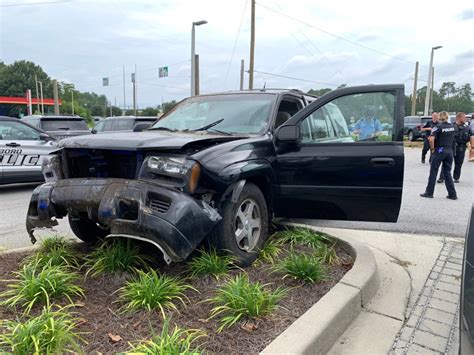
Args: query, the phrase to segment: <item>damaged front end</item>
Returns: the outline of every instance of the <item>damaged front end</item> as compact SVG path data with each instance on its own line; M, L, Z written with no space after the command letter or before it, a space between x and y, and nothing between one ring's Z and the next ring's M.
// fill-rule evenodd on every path
M53 157L44 164L43 171L47 182L34 190L27 213L26 227L32 242L36 241L34 233L37 228L51 228L57 225L57 220L67 215L84 217L95 223L111 237L123 237L137 239L151 243L161 250L167 263L181 261L188 257L192 252L210 232L221 218L219 214L209 203L195 197L189 192L195 188L191 175L199 173L199 166L193 162L183 161L190 166L183 172L170 169L171 174L163 174L163 162L157 156L129 156L127 160L117 164L119 157L108 153L88 152L84 151L65 152ZM135 167L139 179L132 179ZM76 163L87 160L87 164ZM73 156L75 164L70 161Z

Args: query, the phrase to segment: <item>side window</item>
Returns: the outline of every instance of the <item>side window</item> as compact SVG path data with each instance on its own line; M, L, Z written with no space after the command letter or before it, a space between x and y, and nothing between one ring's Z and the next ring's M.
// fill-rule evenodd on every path
M114 120L106 120L103 126L103 131L110 131L114 130L113 126L114 124Z
M300 102L295 101L286 99L283 99L280 103L277 114L274 127L276 128L280 126L284 123L292 116L299 111L302 107L302 103Z
M354 94L340 97L326 104L315 111L307 117L301 123L301 130L303 143L337 142L342 143L348 142L371 141L392 141L396 98L395 93L389 92L377 92L373 93L368 93Z
M94 129L98 132L100 132L104 131L104 126L105 122L104 121L100 121L95 125Z
M30 127L20 123L12 122L0 122L0 140L40 140L39 132Z
M115 123L115 130L121 131L124 130L133 130L134 120L130 119L117 119Z

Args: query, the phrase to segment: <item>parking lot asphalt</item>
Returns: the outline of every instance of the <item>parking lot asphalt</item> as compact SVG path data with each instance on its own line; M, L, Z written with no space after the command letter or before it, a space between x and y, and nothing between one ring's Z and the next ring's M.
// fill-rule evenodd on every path
M420 163L421 150L417 148L405 148L405 175L402 206L398 223L378 223L335 221L307 220L303 222L319 226L389 231L440 236L463 237L465 234L470 207L474 198L474 163L464 162L461 184L456 184L459 199L455 202L447 199L445 185L437 184L434 199L427 199L419 197L420 193L424 192L429 172L429 165ZM0 186L0 246L8 249L24 247L31 245L25 229L25 218L30 197L35 185L28 185ZM55 229L61 234L70 237L74 237L66 220L59 220L59 224Z
M350 221L298 220L298 222L311 224L323 227L330 227L388 231L429 235L436 236L463 237L465 236L470 208L474 200L474 162L467 162L467 155L463 165L460 183L455 185L459 199L455 201L447 199L447 191L444 184L436 184L435 191L433 199L419 197L419 194L425 191L429 173L430 164L421 164L421 148L405 148L405 170L402 205L399 218L397 223L349 222Z

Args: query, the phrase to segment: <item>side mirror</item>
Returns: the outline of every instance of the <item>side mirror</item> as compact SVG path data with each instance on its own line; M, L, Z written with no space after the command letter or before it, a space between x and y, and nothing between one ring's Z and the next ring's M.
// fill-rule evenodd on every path
M133 132L140 132L146 130L152 126L152 123L140 122L142 123L137 123L134 127Z
M45 133L40 133L39 136L40 140L45 141L50 141L55 140L52 137Z
M276 137L278 141L286 143L298 143L300 139L300 129L299 125L282 125L277 129L276 133Z
M92 135L93 134L97 134L97 130L94 128L92 129L91 130Z

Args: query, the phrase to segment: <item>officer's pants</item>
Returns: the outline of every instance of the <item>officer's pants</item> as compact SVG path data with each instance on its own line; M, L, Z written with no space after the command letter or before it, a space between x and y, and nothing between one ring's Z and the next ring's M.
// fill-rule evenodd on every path
M461 175L461 168L464 161L465 156L466 146L462 147L461 145L461 147L457 147L454 153L454 169L453 176L454 180L459 180L459 179Z
M423 136L423 142L422 155L422 159L425 159L427 153L430 149L430 146L429 141L427 136Z
M436 148L432 156L429 179L428 180L428 184L426 188L426 194L433 195L437 176L440 165L442 164L442 170L445 180L445 184L448 191L448 195L452 197L457 196L454 185L453 180L451 173L451 169L453 161L453 153L452 149L443 148L443 152L439 152L439 148Z

